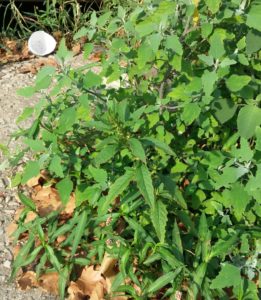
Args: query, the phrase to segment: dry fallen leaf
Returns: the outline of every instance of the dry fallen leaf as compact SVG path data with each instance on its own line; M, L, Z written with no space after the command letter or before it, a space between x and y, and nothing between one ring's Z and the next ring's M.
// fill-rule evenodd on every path
M43 186L41 190L37 190L36 192L32 194L32 199L35 203L39 214L42 217L47 215L53 211L58 210L62 207L62 203L58 192L55 188L48 186L47 187ZM71 195L69 200L62 213L63 214L72 214L75 208L75 196Z
M52 294L58 295L58 286L59 274L56 272L49 272L51 273L47 273L40 276L38 280L39 286L45 291Z
M23 273L17 281L18 287L23 290L27 290L32 288L33 287L38 287L38 283L36 277L36 273L31 271L27 271L26 273Z

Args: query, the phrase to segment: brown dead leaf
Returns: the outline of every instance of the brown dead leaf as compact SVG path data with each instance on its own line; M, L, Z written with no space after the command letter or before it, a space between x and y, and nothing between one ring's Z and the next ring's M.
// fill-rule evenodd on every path
M78 44L74 44L72 47L72 50L74 54L75 55L79 54L81 50L81 44L80 43L76 43Z
M98 282L95 287L95 288L92 293L90 297L90 300L103 300L104 298L104 285L100 282Z
M7 227L5 231L6 231L7 237L10 243L11 242L12 242L14 238L13 239L12 235L16 230L18 227L19 226L15 223L10 223Z
M45 291L52 294L58 295L58 286L59 274L56 272L49 272L51 273L47 273L40 276L38 282L40 287Z
M58 192L55 188L48 186L44 186L39 190L32 194L32 198L36 205L38 213L42 217L47 215L53 211L58 210L62 207L62 203ZM72 214L75 208L75 196L72 194L67 204L62 212L62 214Z
M23 273L17 281L18 287L22 290L26 290L30 289L34 287L38 287L38 283L36 277L36 273L31 271L27 271L26 273Z

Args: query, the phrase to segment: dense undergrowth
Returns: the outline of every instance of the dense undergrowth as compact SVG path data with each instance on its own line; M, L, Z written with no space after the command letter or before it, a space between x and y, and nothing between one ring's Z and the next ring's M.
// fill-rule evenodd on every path
M34 116L32 127L18 131L14 137L23 139L26 145L23 151L10 162L16 167L25 152L32 151L34 159L25 164L23 173L17 173L13 181L14 185L24 185L32 178L44 171L46 175L43 185L57 189L64 207L74 198L76 206L71 214L65 218L61 211L55 210L43 216L33 200L20 193L20 198L25 206L14 235L17 239L27 232L28 238L13 264L13 278L20 267L34 266L38 275L51 270L58 272L61 298L70 280L76 280L76 271L87 265L99 265L105 254L115 258L115 276L110 289L103 287L109 299L120 292L132 299L258 299L260 238L261 160L260 56L261 40L260 25L261 1L194 1L182 0L176 1L146 1L128 13L120 5L116 16L107 13L98 17L92 12L89 25L76 32L75 39L86 35L89 41L84 48L84 55L88 57L97 43L105 48L100 63L90 63L78 69L72 69L69 62L71 54L62 42L56 55L62 67L58 73L53 67L42 68L34 85L19 91L22 96L30 97L38 91L44 95L35 107L25 109L19 121ZM32 221L24 222L29 210L37 215ZM104 76L107 84L117 80L117 87L105 87ZM93 65L100 65L100 74L92 72ZM62 242L57 242L58 236L63 236Z

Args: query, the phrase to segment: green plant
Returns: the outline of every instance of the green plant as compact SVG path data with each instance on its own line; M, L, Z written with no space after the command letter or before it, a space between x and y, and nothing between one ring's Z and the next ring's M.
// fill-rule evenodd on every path
M57 188L63 205L67 205L71 193L75 193L76 207L71 218L64 223L57 210L41 218L34 202L21 193L20 198L25 207L18 223L18 229L14 235L17 239L23 232L30 232L29 239L13 262L13 277L18 269L34 262L39 274L45 269L55 269L60 275L60 294L63 299L66 283L75 276L75 266L99 263L106 252L118 261L118 273L112 285L111 297L118 291L134 299L164 298L203 299L258 299L260 236L261 163L260 52L261 43L259 18L261 13L261 1L200 1L198 5L187 0L146 1L127 15L125 9L119 5L117 15L112 17L110 13L98 16L93 12L89 25L77 32L74 39L86 34L90 42L85 45L84 56L88 57L97 41L105 46L101 63L90 63L78 69L73 69L66 63L72 55L62 40L57 56L61 64L61 72L57 73L53 67L42 68L34 85L20 90L19 94L27 97L51 87L39 103L33 108L26 109L18 121L34 116L32 126L16 133L15 138L23 138L26 146L23 152L33 151L34 159L26 164L22 173L17 173L13 181L14 185L23 185L42 170L47 171L51 179L46 183ZM31 210L38 215L33 221L24 222L26 215ZM103 76L108 84L117 80L119 87L105 87ZM60 235L66 235L66 240L57 246L56 239ZM101 71L98 75L91 70L97 64L101 67ZM21 158L20 154L10 162L15 166ZM37 240L39 246L33 249Z

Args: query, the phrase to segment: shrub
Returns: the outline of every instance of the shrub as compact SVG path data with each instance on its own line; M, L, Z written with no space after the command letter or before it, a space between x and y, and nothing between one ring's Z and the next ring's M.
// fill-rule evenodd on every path
M14 183L23 185L44 170L50 176L46 183L58 189L62 205L66 205L74 192L77 205L71 217L63 222L59 210L42 217L31 199L21 194L21 199L26 207L20 220L16 237L29 230L29 239L14 262L13 276L20 267L32 262L41 270L54 268L60 275L60 289L62 298L66 282L75 277L75 265L100 263L106 252L118 261L117 277L113 282L111 294L121 291L133 299L163 298L212 299L228 299L230 295L237 299L258 299L258 269L257 260L260 249L260 188L261 164L260 52L261 42L259 17L261 12L260 1L193 1L163 1L146 1L127 16L123 7L119 6L117 15L106 14L98 17L93 13L88 27L81 29L74 38L85 35L89 38L84 55L88 57L97 41L104 46L104 53L101 59L99 75L92 71L95 64L90 63L78 69L73 69L65 62L72 56L62 41L57 56L61 63L61 71L57 73L53 68L45 67L38 74L35 85L19 90L20 94L28 97L51 86L50 90L32 110L25 109L20 121L33 114L34 120L31 127L17 133L16 137L23 137L26 145L25 151L33 151L35 159L26 163L23 173L15 175ZM34 220L26 223L22 219L31 210L38 214ZM57 246L56 238L63 234L67 239ZM118 87L104 85L103 76L107 84L117 81ZM21 155L12 160L14 165L21 159ZM44 263L38 254L40 250L45 257ZM37 240L39 247L32 251Z

